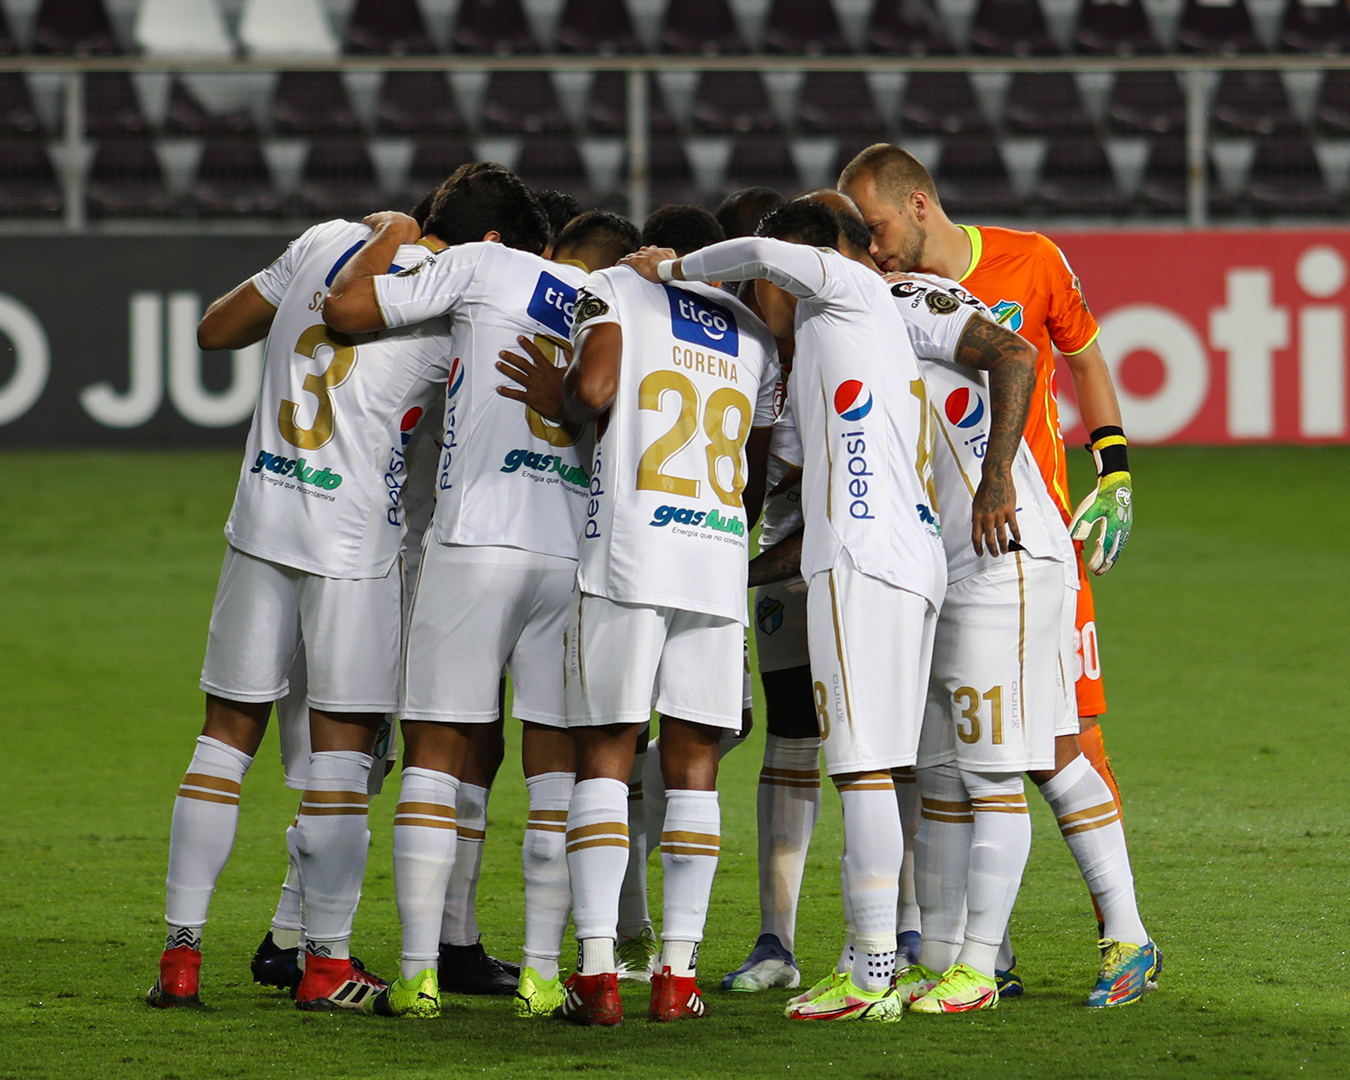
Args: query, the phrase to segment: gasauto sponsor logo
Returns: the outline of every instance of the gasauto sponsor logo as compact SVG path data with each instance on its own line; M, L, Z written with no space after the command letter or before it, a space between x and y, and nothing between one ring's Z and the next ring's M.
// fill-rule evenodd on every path
M256 474L265 471L297 481L298 483L328 490L336 489L342 482L342 476L325 467L320 469L307 465L305 458L291 459L283 455L274 454L266 451L260 451L250 471Z
M745 524L739 517L722 515L717 509L703 511L666 505L656 507L649 525L656 527L680 525L741 537L745 536Z
M590 479L580 465L568 465L564 458L555 454L543 454L521 448L508 451L500 471L513 474L523 468L544 477L555 473L563 483L584 489L590 487Z

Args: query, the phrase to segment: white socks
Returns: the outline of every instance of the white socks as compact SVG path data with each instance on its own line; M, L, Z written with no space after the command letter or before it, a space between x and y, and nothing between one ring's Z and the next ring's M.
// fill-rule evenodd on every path
M809 845L821 808L819 756L821 744L820 738L788 739L767 734L757 796L759 892L761 917L760 934L774 934L789 952L794 950L796 913Z
M618 932L621 937L632 938L651 928L647 891L648 836L645 812L644 775L647 752L646 741L640 741L628 782L628 819L631 823L628 862L620 894Z
M566 839L567 863L570 876L575 930L579 945L579 973L590 974L616 970L613 948L617 929L619 891L628 860L628 785L622 781L606 778L594 778L575 783L569 806Z
M892 955L896 948L895 928L898 899L898 883L903 854L903 836L893 783L889 772L868 772L856 775L852 780L836 780L843 809L845 842L843 860L852 918L855 929L854 941L857 954ZM860 971L856 959L853 971Z
M440 940L454 946L474 945L479 939L480 933L476 918L476 890L481 871L490 788L459 782L455 804L457 847L445 898Z
M687 790L669 790L661 846L661 856L664 878L661 968L669 967L675 976L693 976L697 961L697 943L702 940L720 848L720 809L717 791Z
M285 949L298 947L303 937L303 927L298 867L293 858L289 860L287 875L283 883L275 914L271 924L273 942L278 948Z
M529 798L529 812L522 849L525 889L524 965L533 968L545 979L557 978L561 944L571 907L571 895L566 854L566 822L576 774L569 772L550 772L529 777L526 781Z
M922 941L919 964L941 974L955 962L963 941L966 903L966 883L974 821L974 814L958 770L953 764L916 770L921 798L921 814L915 842L915 890L921 911Z
M169 929L166 949L185 945L200 950L200 932L206 921L212 893L232 849L237 827L241 784L253 757L216 739L201 735L196 741L196 748L173 808L166 894L166 919Z
M401 976L407 980L426 968L437 968L441 929L448 885L457 853L456 808L458 781L447 773L414 767L403 769L400 795L394 819L393 855L398 912L402 928Z
M967 921L962 949L956 960L993 979L997 958L1020 885L1031 846L1031 825L1020 773L1004 774L971 773L963 770L961 776L970 798L974 819L969 855L966 894Z
M1081 753L1039 789L1055 815L1062 833L1101 912L1106 938L1137 945L1144 945L1149 939L1138 913L1132 873L1122 824L1109 787Z
M892 775L895 788L905 846L900 879L900 894L897 915L897 934L921 931L921 919L914 882L914 844L919 822L920 802L916 772L912 769L894 771Z

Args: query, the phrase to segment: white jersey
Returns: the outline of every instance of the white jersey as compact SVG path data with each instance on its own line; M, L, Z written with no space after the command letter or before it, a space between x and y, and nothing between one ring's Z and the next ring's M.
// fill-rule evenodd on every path
M595 452L589 508L581 543L578 580L581 591L619 602L697 612L748 623L746 583L749 528L741 496L746 483L745 443L752 428L773 424L775 384L779 375L775 342L765 326L740 301L708 285L653 285L625 266L592 273L579 295L574 336L610 321L622 326L623 344L618 387Z
M589 481L586 469L592 437L587 428L553 425L522 405L497 393L498 386L514 385L495 368L501 350L520 352L517 336L529 337L560 366L569 362L572 307L586 271L494 243L469 243L443 249L405 272L375 277L375 293L387 326L406 326L443 314L450 320L453 356L446 404L432 533L441 544L501 546L575 559Z
M801 505L801 486L799 481L780 491L775 491L792 467L800 461L800 445L791 411L784 410L776 422L772 438L767 472L766 497L760 527L759 543L761 550L771 547L802 527L804 520Z
M904 323L881 275L837 252L753 236L718 243L682 259L683 276L697 281L765 278L798 298L796 313L796 355L787 393L805 451L802 503L806 525L801 570L805 579L835 566L844 550L861 573L926 597L936 608L945 592L946 569L932 490L930 459L932 438L925 385ZM946 324L957 332L968 315L954 313Z
M954 282L927 275L916 276L914 280L898 282L890 290L911 331L911 340L921 360L937 431L933 473L947 559L949 585L997 564L1002 556L976 553L971 540L973 497L979 483L988 440L990 412L986 372L954 362L954 341L941 344L923 332L932 321L930 296L948 297L987 317L993 318L987 306ZM1019 444L1012 471L1018 504L1016 508L1021 548L1033 557L1052 559L1064 563L1066 584L1075 589L1079 586L1070 536L1043 480L1025 438ZM950 308L948 300L937 300L937 308Z
M438 319L407 330L348 336L332 331L322 322L321 301L339 269L372 234L367 226L332 220L305 231L274 264L251 279L261 295L277 308L266 345L262 379L235 500L225 531L231 545L251 555L317 575L336 578L383 577L398 556L406 530L401 498L404 480L403 435L443 393L451 360L447 323ZM394 262L401 266L415 265L429 254L425 247L411 244L400 249Z

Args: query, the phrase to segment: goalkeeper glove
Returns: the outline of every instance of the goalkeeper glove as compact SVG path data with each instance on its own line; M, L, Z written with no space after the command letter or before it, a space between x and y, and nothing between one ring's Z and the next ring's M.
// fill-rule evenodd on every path
M1128 468L1125 436L1119 427L1107 426L1094 431L1086 448L1092 452L1097 465L1099 477L1096 490L1079 504L1069 525L1071 538L1084 544L1085 565L1095 575L1103 575L1112 568L1124 548L1130 534L1133 514L1131 478Z

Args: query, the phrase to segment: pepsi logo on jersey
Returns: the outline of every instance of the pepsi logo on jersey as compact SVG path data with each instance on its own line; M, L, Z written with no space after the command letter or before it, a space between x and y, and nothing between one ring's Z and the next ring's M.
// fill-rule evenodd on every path
M846 380L839 385L834 394L834 408L840 417L851 422L858 421L867 416L872 407L873 402L872 395L860 380Z
M715 350L733 357L739 356L739 335L735 316L729 308L689 291L665 286L670 309L673 336L680 340Z
M944 405L944 412L949 422L962 429L968 429L978 426L983 419L985 410L983 401L979 394L966 387L960 387L949 394Z

